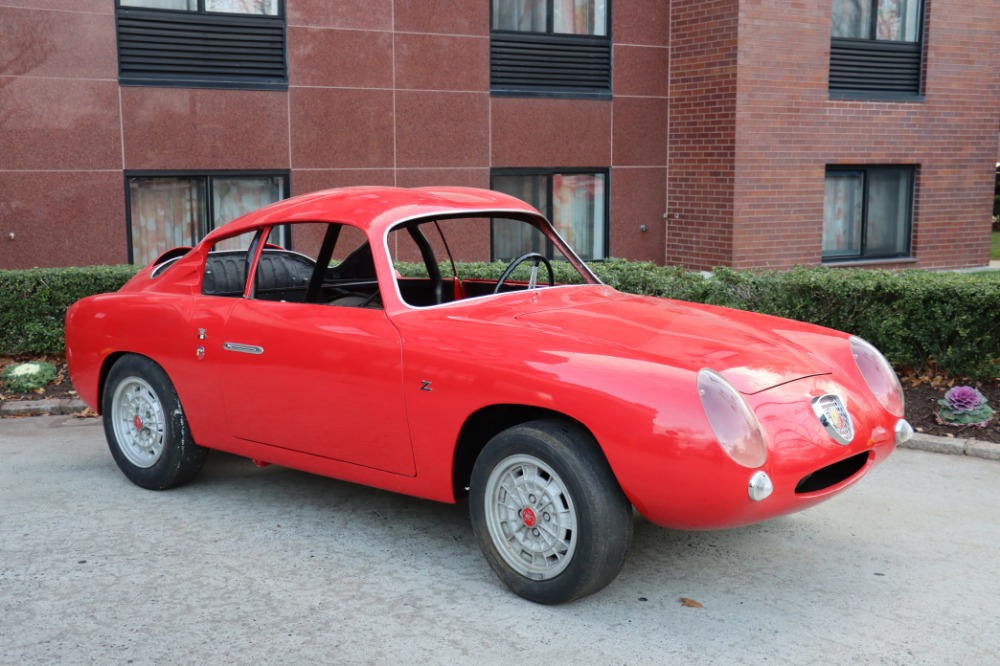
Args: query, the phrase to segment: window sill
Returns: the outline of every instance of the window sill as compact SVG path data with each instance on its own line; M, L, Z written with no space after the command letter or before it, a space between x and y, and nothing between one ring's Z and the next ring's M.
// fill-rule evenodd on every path
M868 268L880 265L901 265L914 264L918 261L915 257L899 257L895 258L854 259L838 261L830 260L823 260L822 266L833 268L843 268L864 267Z
M917 93L880 92L870 91L835 90L829 90L829 100L834 101L861 101L884 102L915 103L921 103L925 102L925 95Z

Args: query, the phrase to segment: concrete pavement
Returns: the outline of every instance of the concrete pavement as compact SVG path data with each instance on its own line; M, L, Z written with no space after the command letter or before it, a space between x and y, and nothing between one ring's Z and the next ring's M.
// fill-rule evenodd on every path
M710 533L667 531L638 520L633 547L621 577L603 592L570 605L552 608L530 604L510 594L492 574L474 542L465 507L434 504L274 467L259 470L246 460L214 453L196 482L174 491L151 492L130 485L112 463L98 419L50 416L0 420L0 664L384 663L717 664L994 664L1000 662L1000 581L996 566L1000 536L1000 462L902 449L848 493L808 511L753 527ZM681 597L699 601L701 609L682 606Z

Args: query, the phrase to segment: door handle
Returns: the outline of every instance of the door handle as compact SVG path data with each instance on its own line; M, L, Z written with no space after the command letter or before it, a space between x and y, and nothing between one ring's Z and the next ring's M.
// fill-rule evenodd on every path
M249 354L254 355L261 355L264 351L263 347L258 346L232 342L226 342L222 345L224 350Z

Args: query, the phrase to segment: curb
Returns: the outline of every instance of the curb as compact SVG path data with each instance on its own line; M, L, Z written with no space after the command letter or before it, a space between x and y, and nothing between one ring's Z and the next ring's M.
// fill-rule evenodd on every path
M936 453L967 456L1000 461L1000 444L967 438L952 438L916 433L911 440L899 445L899 448L904 448Z
M901 448L953 455L960 455L1000 461L1000 444L967 438L954 438L915 433L914 438L898 446ZM19 417L43 415L68 415L80 413L86 410L87 406L79 399L47 399L30 401L12 401L0 403L0 417Z
M0 402L0 418L9 417L19 417L45 415L67 415L80 413L88 409L83 401L78 399L44 399L42 400L18 401L10 401Z

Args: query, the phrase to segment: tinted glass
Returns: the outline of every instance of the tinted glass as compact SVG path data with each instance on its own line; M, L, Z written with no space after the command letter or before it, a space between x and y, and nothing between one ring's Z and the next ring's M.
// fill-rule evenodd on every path
M198 8L197 0L120 0L121 7L134 7L156 9L167 9L187 11L196 11Z
M898 255L907 254L909 247L909 235L910 201L912 189L912 170L884 170L878 169L869 173L866 245L866 255Z

